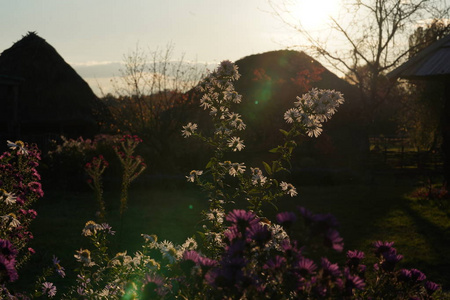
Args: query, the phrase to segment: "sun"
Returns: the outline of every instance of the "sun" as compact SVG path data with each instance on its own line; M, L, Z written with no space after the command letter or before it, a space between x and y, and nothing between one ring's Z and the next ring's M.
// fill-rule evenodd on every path
M297 19L296 22L300 24L306 29L314 30L323 28L327 26L330 21L330 17L336 16L338 12L340 4L340 0L301 0L294 3L291 10L293 17Z

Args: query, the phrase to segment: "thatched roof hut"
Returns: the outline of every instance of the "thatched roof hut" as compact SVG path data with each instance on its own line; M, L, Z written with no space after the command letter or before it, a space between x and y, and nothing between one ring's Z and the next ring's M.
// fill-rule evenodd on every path
M70 136L91 135L97 131L96 111L101 107L100 102L86 82L82 79L70 65L66 63L53 47L35 33L31 31L10 48L2 52L0 56L0 104L2 108L0 112L0 134L8 138L23 138L27 136L47 134L53 134Z

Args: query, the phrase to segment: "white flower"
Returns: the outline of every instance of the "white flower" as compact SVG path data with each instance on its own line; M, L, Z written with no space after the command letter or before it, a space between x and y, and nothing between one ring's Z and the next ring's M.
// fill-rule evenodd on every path
M252 184L255 185L261 185L261 186L265 184L267 180L267 177L263 176L262 171L258 168L251 168L252 176Z
M194 182L198 177L199 176L203 174L203 171L201 170L192 170L189 175L190 176L184 176L186 177L188 182Z
M182 253L187 250L193 250L197 249L198 246L196 241L192 238L187 238L185 242L181 245L181 253Z
M91 236L97 233L97 231L102 230L103 230L103 227L99 224L98 224L93 221L88 221L82 231L82 235L85 236Z
M186 138L192 135L197 129L197 124L189 122L187 125L183 126L182 135Z
M239 174L241 174L245 172L246 166L245 167L244 163L232 163L230 168L229 170L229 174L234 177Z
M0 200L4 200L4 202L8 205L16 203L16 201L17 197L11 193L9 193L2 189L0 189Z
M0 216L0 219L6 224L7 224L9 229L14 228L15 228L21 224L19 220L17 220L16 216L12 213L11 213L7 215Z
M240 78L240 74L238 72L238 66L228 60L224 60L226 61L222 61L217 69L217 72L218 76L223 77L228 77L232 80L236 80Z
M81 249L76 251L77 255L76 253L74 256L79 262L83 263L84 266L88 266L89 267L95 265L94 261L93 263L90 256L90 251L87 249Z
M290 195L292 197L296 196L298 194L295 187L292 184L282 181L280 184L281 189L286 192L286 194Z
M230 148L234 148L231 150L236 151L240 151L246 146L243 144L243 140L242 140L238 137L232 137L228 140L228 144L227 144Z
M295 108L292 108L287 111L286 111L284 115L284 119L285 119L287 123L293 123L300 115L299 110Z
M178 252L174 246L172 242L166 240L159 244L159 248L162 254L163 258L167 259L169 262L170 263L174 263L176 259L178 256Z
M26 155L28 154L28 150L24 148L24 144L23 142L19 140L14 143L8 140L7 141L7 145L10 149L15 150L17 149L19 154Z
M225 214L223 210L215 209L211 209L206 215L207 220L215 222L222 225Z

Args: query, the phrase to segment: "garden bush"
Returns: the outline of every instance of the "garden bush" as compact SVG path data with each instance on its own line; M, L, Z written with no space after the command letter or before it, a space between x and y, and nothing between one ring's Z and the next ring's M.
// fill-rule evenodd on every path
M211 116L215 129L211 135L203 135L194 122L183 126L182 135L187 138L195 137L213 149L213 155L203 170L192 170L185 180L197 184L209 198L209 210L204 212L202 230L179 246L151 234L142 234L143 242L141 250L133 254L127 252L111 253L109 239L116 232L105 222L88 220L81 234L90 241L90 248L79 248L73 256L79 263L74 284L56 286L51 280L52 276L65 276L65 270L55 256L52 267L45 269L42 276L38 278L35 287L27 291L13 291L9 284L18 279L18 269L31 250L25 251L27 239L17 238L18 233L24 233L34 213L20 214L20 209L28 208L28 195L33 202L42 195L35 169L38 157L36 150L20 142L10 143L12 150L2 155L1 187L2 191L0 206L2 232L0 243L0 295L6 299L52 298L71 299L439 299L442 295L439 285L427 279L424 273L416 269L400 269L397 264L404 257L395 250L393 241L374 241L372 254L378 261L372 266L363 265L367 254L357 250L349 250L344 253L346 263L340 265L330 260L330 254L344 252L344 241L338 230L339 223L332 214L313 213L304 207L297 207L296 211L278 212L273 220L267 218L267 211L283 197L297 197L297 188L284 180L289 169L292 154L297 145L296 138L300 136L318 137L322 130L322 123L330 119L344 100L338 91L312 89L298 99L283 117L290 126L289 130L280 130L285 142L271 150L274 161L262 162L260 166L248 167L245 163L230 161L233 153L245 150L245 143L238 135L246 126L239 114L232 112L232 108L241 102L241 96L234 90L233 82L239 78L237 67L229 61L225 61L199 84L198 90L204 94L199 103ZM142 161L122 150L123 165L129 165L130 169L124 168L123 191L127 191L128 185L142 170ZM91 178L100 180L106 164L98 157L87 168ZM121 214L126 208L126 193L122 198ZM122 144L134 149L132 141ZM93 187L99 193L102 188L101 184ZM127 137L123 141L130 140L137 142L137 138Z

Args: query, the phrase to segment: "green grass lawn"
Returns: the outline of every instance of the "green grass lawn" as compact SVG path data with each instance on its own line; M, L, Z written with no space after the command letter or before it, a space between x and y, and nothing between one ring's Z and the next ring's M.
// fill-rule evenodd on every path
M401 265L409 268L414 267L424 271L430 280L443 284L446 291L450 288L450 279L447 274L450 263L450 224L449 211L441 209L429 202L419 202L407 196L415 188L410 181L401 181L381 177L370 184L353 184L329 186L297 186L299 194L296 198L286 198L277 203L279 211L292 210L299 205L304 206L316 213L332 212L341 223L341 233L345 241L345 251L357 249L365 251L367 258L366 262L369 268L374 262L370 255L372 242L376 240L394 241L399 253L405 255ZM168 239L179 244L200 229L201 211L208 207L207 199L193 184L191 188L132 187L129 198L129 207L123 219L121 235L119 231L110 246L116 251L128 250L130 254L139 249L142 240L141 233L157 234L160 240ZM73 257L75 250L88 246L86 240L80 235L86 221L95 219L96 204L91 191L76 192L47 188L45 197L35 204L38 215L31 228L35 238L31 245L37 252L27 267L21 270L21 274L27 274L21 284L29 285L33 276L37 275L44 265L51 265L52 254L58 256L68 271L77 266ZM119 201L117 192L105 192L105 199L108 210L108 221L116 231L122 226L118 213ZM275 211L269 207L267 215L275 215Z

